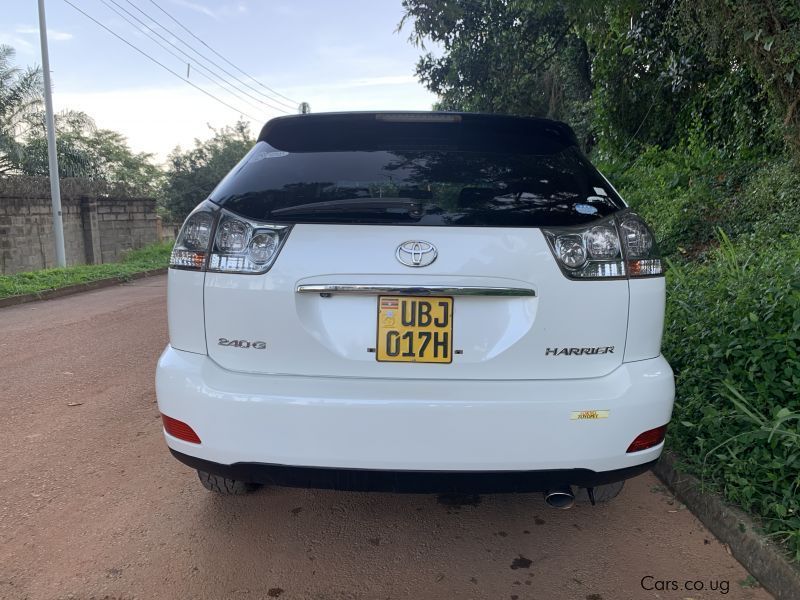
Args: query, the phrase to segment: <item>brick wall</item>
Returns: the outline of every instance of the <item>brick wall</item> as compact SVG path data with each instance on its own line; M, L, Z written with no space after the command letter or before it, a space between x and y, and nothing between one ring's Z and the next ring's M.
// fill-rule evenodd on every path
M134 249L159 241L160 226L154 199L128 196L123 190L115 189L99 182L77 179L65 179L61 181L62 213L67 264L95 264L118 261L127 250ZM0 275L55 266L49 180L41 177L13 177L0 180Z

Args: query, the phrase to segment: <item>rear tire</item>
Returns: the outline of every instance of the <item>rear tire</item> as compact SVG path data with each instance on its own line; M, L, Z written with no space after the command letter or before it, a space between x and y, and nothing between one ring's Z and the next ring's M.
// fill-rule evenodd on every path
M203 486L210 491L225 495L243 495L256 490L261 486L258 484L231 479L216 475L201 470L197 470L198 476Z
M594 497L596 503L603 503L608 502L617 497L624 487L624 481L607 484L594 487ZM588 492L586 488L579 488L575 495L576 499L581 502L590 503Z

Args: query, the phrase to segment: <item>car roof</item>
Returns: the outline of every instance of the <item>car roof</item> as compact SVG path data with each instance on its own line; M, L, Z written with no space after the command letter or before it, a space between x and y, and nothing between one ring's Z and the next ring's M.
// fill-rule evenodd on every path
M364 111L360 112L336 112L289 115L273 118L264 125L258 138L281 150L298 151L352 149L359 145L366 149L386 142L399 143L426 140L429 144L434 140L444 144L456 141L460 144L475 145L492 140L496 142L513 145L530 143L532 139L560 146L578 146L577 139L572 129L565 123L549 119L484 113L429 111Z

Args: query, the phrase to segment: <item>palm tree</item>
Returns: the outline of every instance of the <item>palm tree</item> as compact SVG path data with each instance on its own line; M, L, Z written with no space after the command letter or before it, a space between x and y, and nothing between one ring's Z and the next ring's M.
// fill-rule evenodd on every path
M23 137L35 121L35 116L42 114L42 85L41 70L37 67L29 67L23 70L11 64L16 52L8 45L0 45L0 176L6 175L18 170L23 158L23 147L19 140Z
M41 70L37 67L30 67L24 70L11 65L16 51L7 45L0 45L0 177L14 174L47 175L47 146ZM92 134L95 130L94 121L82 111L64 110L55 115L56 128L60 134L57 141L58 146L59 170L61 176L92 176L92 172L87 153L80 146L75 144L73 138Z
M41 71L38 67L20 68L13 65L14 49L0 43L0 178L19 175L49 176L48 153ZM93 120L84 111L64 110L54 115L57 132L57 149L60 177L85 177L127 186L131 189L153 191L162 172L151 162L152 155L132 152L122 134L97 128Z

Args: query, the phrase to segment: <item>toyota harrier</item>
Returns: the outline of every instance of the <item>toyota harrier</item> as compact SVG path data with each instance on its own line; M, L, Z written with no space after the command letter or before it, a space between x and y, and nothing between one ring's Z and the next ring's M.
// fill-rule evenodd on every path
M674 399L673 374L660 352L665 298L663 267L650 229L581 153L572 130L562 123L541 119L445 112L371 113L300 114L268 121L253 148L185 220L172 253L168 278L169 343L157 366L157 394L167 445L176 458L197 470L206 488L240 494L262 484L424 491L543 491L554 506L568 507L579 490L592 501L615 495L624 480L645 471L660 455Z

